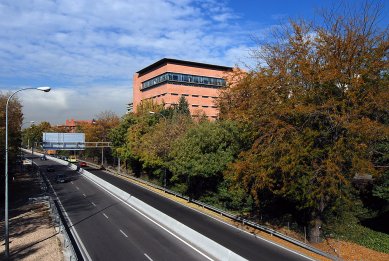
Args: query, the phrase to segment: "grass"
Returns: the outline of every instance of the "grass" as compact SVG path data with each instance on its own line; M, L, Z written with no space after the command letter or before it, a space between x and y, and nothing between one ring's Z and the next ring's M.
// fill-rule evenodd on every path
M337 236L342 237L339 239L344 239L377 251L389 254L389 235L384 233L375 231L369 228L363 226L357 223L344 226L342 230L338 231Z

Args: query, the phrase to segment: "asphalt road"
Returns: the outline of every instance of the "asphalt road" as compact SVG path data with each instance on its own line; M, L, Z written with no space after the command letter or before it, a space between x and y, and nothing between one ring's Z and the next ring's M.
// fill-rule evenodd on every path
M66 167L49 160L44 161L36 159L34 160L46 174L69 217L91 259L96 260L207 260L207 258L188 245L119 200L109 194L91 182L74 171L70 170ZM55 176L62 173L71 178L68 182L62 183L55 183ZM47 173L47 166L54 166L54 171Z
M86 170L114 185L173 218L229 249L241 256L249 260L307 260L307 258L285 249L279 246L254 236L248 233L231 226L220 221L161 196L144 188L101 170L97 170L87 167Z

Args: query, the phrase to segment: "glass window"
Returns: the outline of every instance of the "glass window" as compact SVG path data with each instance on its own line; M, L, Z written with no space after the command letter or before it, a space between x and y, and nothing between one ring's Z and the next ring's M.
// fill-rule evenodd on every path
M163 74L148 80L142 83L141 88L142 89L148 88L162 83L168 81L173 81L177 83L175 84L181 84L185 85L185 83L189 83L195 86L207 85L209 87L216 88L220 86L225 86L226 83L224 79L216 78L201 76L190 75L186 74L174 73L165 73Z

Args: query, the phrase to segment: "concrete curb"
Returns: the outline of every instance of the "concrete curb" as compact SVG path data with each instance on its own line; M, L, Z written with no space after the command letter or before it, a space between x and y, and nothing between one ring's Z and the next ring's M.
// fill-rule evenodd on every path
M177 235L182 239L192 244L197 248L205 252L217 260L232 260L230 261L247 260L221 245L190 228L181 223L160 211L152 207L126 192L123 191L102 179L81 168L79 169L79 173L99 185L115 195L125 202L138 210L172 232L173 234ZM77 166L66 161L46 155L49 159L66 166L73 170L78 170ZM43 155L39 153L35 153L38 155Z

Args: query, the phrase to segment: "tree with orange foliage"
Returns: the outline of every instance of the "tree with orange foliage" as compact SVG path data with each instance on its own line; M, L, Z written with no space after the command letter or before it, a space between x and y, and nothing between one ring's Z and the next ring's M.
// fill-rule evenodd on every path
M309 226L309 237L312 242L319 241L325 216L337 211L336 206L347 206L351 204L352 181L356 177L381 176L384 170L376 167L371 157L373 145L389 137L389 111L388 62L388 28L380 29L377 25L380 8L367 2L360 11L353 13L348 10L338 16L335 12L324 13L322 24L317 25L303 21L291 21L290 26L276 36L271 43L260 46L254 53L260 65L258 70L250 72L238 82L223 91L219 100L222 118L236 120L250 127L251 135L256 139L250 150L241 153L238 161L232 164L227 175L237 186L241 184L255 199L259 206L270 197L282 199L294 207L300 215L304 216Z

